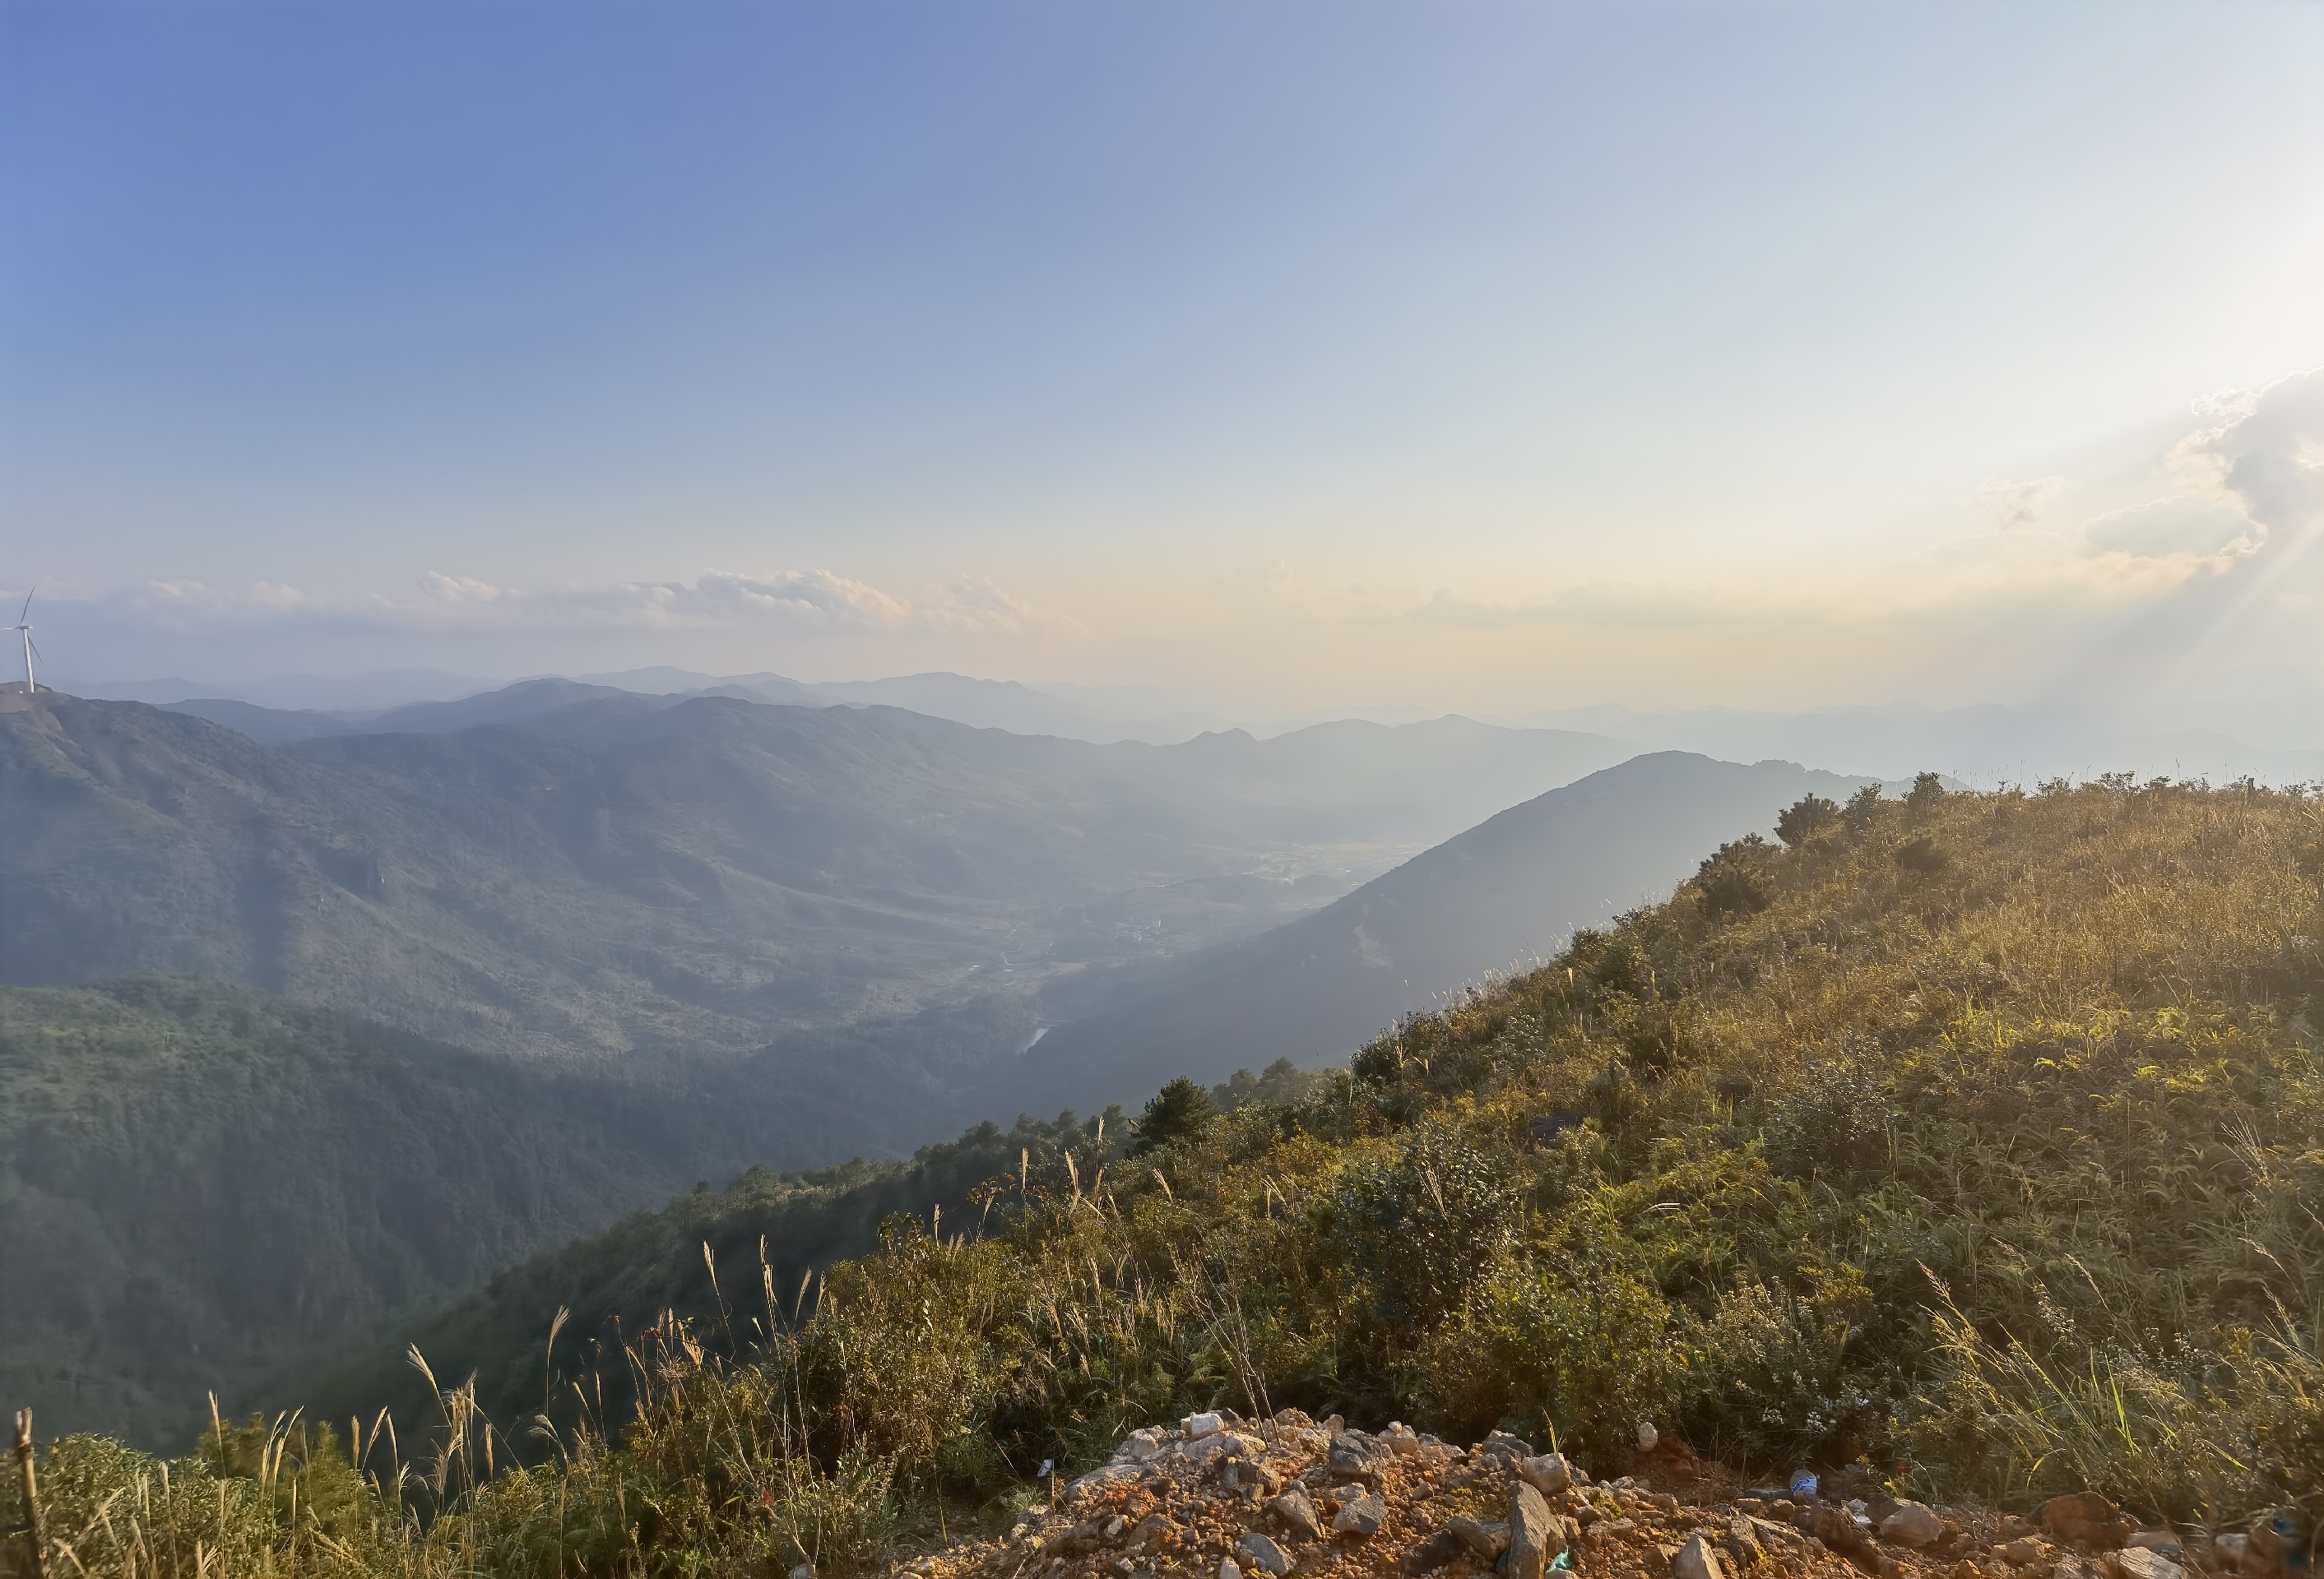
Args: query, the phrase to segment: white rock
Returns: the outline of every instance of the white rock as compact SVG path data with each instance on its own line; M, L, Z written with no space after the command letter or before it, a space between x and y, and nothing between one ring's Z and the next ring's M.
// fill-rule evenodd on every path
M1904 1501L1879 1523L1881 1539L1916 1548L1929 1547L1942 1538L1943 1531L1942 1519L1934 1510L1916 1501Z
M1568 1489L1575 1483L1572 1467L1563 1455L1553 1453L1518 1460L1517 1465L1518 1474L1545 1495L1552 1495Z
M1132 1463L1116 1461L1099 1467L1078 1478L1067 1489L1068 1495L1137 1481L1143 1478L1144 1472L1139 1464Z
M1469 1545L1473 1551L1489 1561L1495 1559L1508 1549L1511 1543L1511 1532L1508 1523L1495 1521L1489 1522L1462 1516L1450 1519L1446 1529Z
M1542 1579L1551 1560L1566 1546L1566 1531L1538 1492L1522 1479L1510 1484L1508 1491L1508 1550L1504 1570L1508 1579Z
M1292 1559L1275 1541L1264 1534L1253 1531L1245 1533L1237 1543L1237 1552L1250 1560L1257 1568L1278 1576L1287 1574L1293 1566Z
M1726 1565L1720 1554L1699 1533L1689 1538L1671 1562L1672 1579L1727 1579Z
M1660 1438L1656 1428L1651 1421L1642 1420L1637 1423L1637 1447L1640 1452L1653 1451Z
M1244 1579L1241 1571L1231 1557L1222 1559L1216 1579Z
M1182 1422L1185 1437L1191 1440L1198 1440L1216 1434L1225 1429L1225 1423L1220 1413L1205 1411L1189 1416Z
M1117 1449L1113 1458L1120 1461L1143 1462L1151 1458L1164 1447L1169 1437L1163 1430L1149 1427L1130 1433Z
M2120 1579L2184 1579L2184 1570L2179 1564L2151 1549L2134 1547L2124 1549L2114 1556L2110 1565Z
M1217 1432L1192 1440L1181 1440L1172 1444L1164 1455L1181 1464L1205 1469L1220 1457L1238 1451L1241 1445L1232 1433Z
M1313 1503L1304 1490L1295 1486L1271 1501L1269 1508L1289 1526L1309 1539L1320 1538L1322 1531L1321 1523Z

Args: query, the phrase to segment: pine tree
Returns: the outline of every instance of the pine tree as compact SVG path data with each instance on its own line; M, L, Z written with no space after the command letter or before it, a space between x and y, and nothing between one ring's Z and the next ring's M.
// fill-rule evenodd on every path
M1166 1084L1146 1106L1138 1124L1139 1140L1135 1149L1139 1154L1201 1134L1213 1120L1216 1113L1208 1093L1194 1080L1181 1076Z

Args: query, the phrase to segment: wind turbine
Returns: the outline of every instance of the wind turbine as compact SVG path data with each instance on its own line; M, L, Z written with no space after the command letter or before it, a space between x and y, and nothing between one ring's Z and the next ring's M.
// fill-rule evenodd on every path
M27 693L37 693L33 665L35 650L32 634L33 627L28 622L29 606L37 589L29 592L20 612L19 624L13 629L21 636L23 652Z

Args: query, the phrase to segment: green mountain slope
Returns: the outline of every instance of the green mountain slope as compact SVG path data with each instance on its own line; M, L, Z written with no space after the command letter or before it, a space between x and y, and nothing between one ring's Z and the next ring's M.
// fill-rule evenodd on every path
M286 1354L395 1308L457 1288L705 1177L723 1178L770 1148L803 1149L835 1116L817 1081L830 1047L689 1063L648 1056L585 1069L493 1057L437 1044L337 1012L303 1007L239 987L147 978L78 989L0 988L0 1396L34 1405L51 1426L98 1428L175 1444L206 1417L208 1390L232 1400ZM941 1121L897 1078L890 1115L901 1132ZM866 1069L894 1069L891 1051L861 1042L844 1050Z
M876 1249L878 1225L898 1212L956 1228L979 1217L970 1196L981 1184L1017 1170L1023 1157L1054 1170L1069 1149L1088 1147L1101 1120L1019 1120L1009 1131L986 1122L954 1141L925 1147L908 1160L855 1160L831 1169L785 1174L753 1167L719 1190L695 1190L656 1210L635 1212L601 1234L535 1256L471 1290L394 1312L317 1346L244 1390L235 1401L259 1408L295 1397L327 1419L392 1409L400 1419L425 1419L436 1407L427 1382L404 1359L415 1346L443 1379L475 1378L479 1401L496 1418L516 1418L540 1407L545 1375L543 1337L561 1309L567 1314L558 1367L600 1372L592 1391L624 1406L632 1386L618 1358L622 1344L673 1308L715 1318L722 1290L754 1316L764 1317L766 1285L778 1289L786 1310L798 1307L805 1280L841 1260ZM1119 1111L1109 1116L1117 1134L1126 1127Z
M463 1505L458 1540L537 1552L552 1528L627 1530L606 1571L673 1573L739 1561L773 1538L831 1555L878 1535L872 1486L898 1484L922 1505L1007 1494L1045 1456L1087 1464L1131 1427L1220 1403L1403 1419L1465 1440L1496 1425L1558 1440L1601 1476L1626 1466L1638 1420L1761 1472L1802 1464L2020 1507L2090 1487L2153 1513L2216 1521L2324 1492L2324 1065L2313 1015L2324 985L2319 808L2302 795L2117 781L2027 794L1948 795L1932 776L1905 802L1802 803L1784 821L1788 848L1751 838L1721 848L1669 899L1582 934L1547 967L1397 1028L1315 1095L1253 1102L1220 1119L1177 1102L1167 1134L1056 1133L970 1216L927 1208L1015 1141L973 1134L919 1177L750 1181L564 1250L503 1281L495 1318L540 1323L530 1351L469 1352L493 1401L522 1398L610 1363L650 1382L645 1415L627 1438L568 1433L562 1467L485 1487ZM541 1346L556 1308L619 1285L678 1304L680 1327L627 1332L632 1354ZM903 1207L873 1254L830 1268L792 1331L790 1272L884 1204ZM380 1333L376 1397L407 1327ZM644 1499L685 1518L650 1528L624 1511ZM720 1259L724 1314L700 1263L702 1238ZM757 1234L782 1282L760 1299Z
M956 1187L1020 1138L973 1134L923 1170L747 1181L571 1246L503 1281L543 1323L527 1354L477 1354L485 1395L523 1400L489 1423L453 1371L435 1418L364 1439L353 1474L332 1437L218 1434L169 1470L98 1438L57 1442L42 1460L51 1527L88 1574L628 1576L899 1566L881 1543L1038 1501L1042 1460L1085 1466L1135 1427L1222 1403L1260 1413L1288 1404L1473 1439L1493 1425L1549 1437L1600 1479L1637 1468L1638 1421L1753 1472L1812 1466L1836 1490L1995 1500L2016 1510L2083 1489L2214 1530L2273 1509L2301 1538L2324 1495L2324 1054L2313 1017L2324 985L2319 804L2307 795L2114 781L2029 795L1947 796L1932 777L1906 803L1802 803L1783 822L1789 846L1730 842L1669 899L1584 934L1545 969L1397 1027L1323 1087L1208 1117L1180 1090L1130 1147L1120 1124L1021 1136L1032 1162L936 1223L919 1196ZM685 1295L699 1235L727 1253L669 1320L595 1348L547 1306ZM829 1267L803 1300L758 1281L758 1232L783 1274L895 1204L876 1251ZM544 1443L524 1422L543 1398L589 1406ZM634 1382L637 1410L597 1409L592 1372Z
M1855 782L1775 762L1746 767L1671 752L1622 765L1516 808L1403 865L1325 910L1231 948L1195 955L1093 1016L1050 1033L1027 1055L991 1065L1009 1072L961 1098L991 1113L1099 1109L1183 1071L1213 1082L1235 1069L1349 1051L1405 1013L1476 977L1474 963L1552 948L1579 923L1603 919L1625 898L1668 886L1702 849L1774 821L1772 808L1814 790L1848 792ZM615 1316L633 1330L668 1304L701 1308L710 1288L697 1254L668 1254L710 1240L733 1280L756 1286L758 1238L770 1235L776 1275L788 1285L802 1269L868 1248L871 1227L886 1209L960 1211L973 1185L1014 1163L1021 1146L1039 1152L1075 1138L1049 1125L1005 1135L987 1125L952 1147L923 1148L915 1161L747 1184L731 1198L678 1203L669 1220L642 1217L626 1226L619 1248L585 1249L518 1270L385 1341L358 1336L346 1356L303 1369L280 1389L341 1415L377 1393L411 1407L419 1382L401 1371L402 1351L415 1339L453 1375L480 1369L491 1404L508 1407L538 1384L535 1338L560 1304L573 1308L575 1334L596 1334Z

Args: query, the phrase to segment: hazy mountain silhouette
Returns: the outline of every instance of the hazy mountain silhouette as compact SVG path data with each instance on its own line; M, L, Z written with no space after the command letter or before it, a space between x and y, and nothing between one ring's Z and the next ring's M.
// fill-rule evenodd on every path
M1772 760L1748 767L1674 751L1637 757L1500 812L1314 913L1253 937L1119 977L1086 1012L1053 1030L991 1086L987 1109L1046 1113L1130 1100L1181 1073L1206 1082L1284 1057L1305 1063L1343 1057L1396 1020L1488 975L1552 954L1573 931L1665 895L1720 843L1772 827L1778 810L1812 792L1843 799L1860 781Z
M771 673L716 676L661 666L578 680L558 677L531 679L448 702L420 702L383 710L275 710L234 696L186 695L192 684L180 681L104 688L108 698L154 702L166 709L211 719L273 745L332 734L451 730L486 722L512 721L585 700L635 693L671 701L690 695L729 695L785 706L892 706L976 727L1104 743L1129 740L1169 744L1231 725L1218 715L1183 709L1130 718L1118 710L1089 706L1015 682L993 681L940 672L858 682L802 683Z
M456 732L339 735L274 748L179 711L45 694L0 716L0 981L44 986L156 969L237 982L355 1011L457 1045L548 1054L758 1048L780 1031L909 1015L936 1005L1031 993L1050 941L1083 932L1089 907L1186 883L1275 871L1278 880L1209 892L1176 911L1183 931L1139 945L1180 950L1266 925L1331 895L1279 881L1305 869L1379 864L1538 789L1603 764L1620 748L1585 735L1501 730L1452 719L1409 732L1357 724L1264 742L1231 735L1176 748L1109 746L976 730L896 710L783 708L724 698L608 697Z
M1895 780L1931 768L1969 785L2033 784L2052 776L2081 781L2116 771L2226 783L2246 775L2275 785L2324 777L2324 750L2313 748L2314 730L2289 711L2278 721L2285 743L2258 747L2209 728L2161 729L2087 708L1982 705L1940 709L1909 702L1874 707L1839 707L1788 713L1713 707L1646 712L1613 705L1541 711L1500 722L1589 730L1655 748L1685 749L1744 760L1777 757Z

